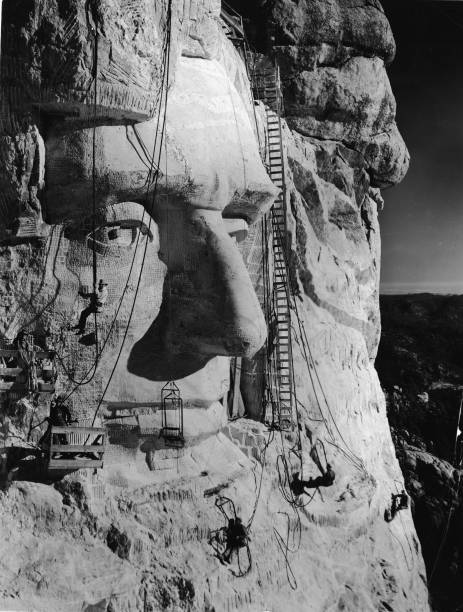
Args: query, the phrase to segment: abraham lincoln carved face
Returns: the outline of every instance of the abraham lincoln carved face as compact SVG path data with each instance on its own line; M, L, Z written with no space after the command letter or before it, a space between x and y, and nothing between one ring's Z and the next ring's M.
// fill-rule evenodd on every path
M165 42L169 21L186 17L176 14L168 18L163 3L137 2L137 10L126 14L123 0L98 4L53 0L20 2L22 10L9 0L4 3L2 53L3 96L1 149L2 223L1 266L6 279L2 289L2 335L11 341L22 329L57 337L61 365L76 381L85 377L95 359L94 318L88 317L84 335L74 329L87 304L95 276L107 283L108 299L96 317L101 360L93 380L75 395L88 399L97 398L117 360L117 366L105 399L132 402L155 401L165 380L182 379L184 397L204 404L222 397L228 381L228 355L252 355L262 346L266 333L264 319L233 235L238 226L242 231L271 205L276 191L265 171L259 153L245 79L229 56L231 50L217 48L217 37L208 36L217 24L209 13L197 16L188 32L171 41L169 56ZM217 12L218 2L210 5Z

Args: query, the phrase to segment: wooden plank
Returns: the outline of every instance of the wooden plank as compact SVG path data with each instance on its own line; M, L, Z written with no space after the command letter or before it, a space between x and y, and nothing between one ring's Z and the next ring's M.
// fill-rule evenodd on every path
M59 433L64 433L69 434L73 433L78 434L91 434L98 435L98 434L102 435L106 434L106 429L104 428L83 427L75 426L52 426L51 430L52 434Z
M0 349L0 357L18 357L19 353L18 349ZM35 357L39 359L52 359L50 353L54 353L54 351L47 351L39 350L34 353Z
M52 444L50 447L50 452L71 453L87 452L90 453L96 452L103 453L105 449L104 445L74 445L70 444L66 445L58 444Z
M78 458L80 459L51 459L48 466L48 470L59 470L64 469L75 470L85 468L101 468L103 465L103 461L97 460L87 460Z
M18 350L16 349L0 349L0 357L14 357L18 356Z
M0 381L0 391L10 391L15 384L14 392L15 391L25 391L27 390L25 385L21 384L22 385L17 385L16 386L16 382L6 382Z
M14 368L0 366L0 376L16 376L22 373L23 372L23 368L16 367L12 367Z
M52 383L44 383L40 381L38 381L38 383L39 391L44 392L53 392L55 389L55 385Z

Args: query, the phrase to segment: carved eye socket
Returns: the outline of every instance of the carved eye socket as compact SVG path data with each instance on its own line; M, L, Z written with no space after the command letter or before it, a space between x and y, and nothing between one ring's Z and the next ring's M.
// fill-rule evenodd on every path
M91 249L94 244L97 247L123 249L129 249L143 244L147 238L152 242L153 236L147 225L137 220L125 220L100 226L94 232L87 235L87 244Z

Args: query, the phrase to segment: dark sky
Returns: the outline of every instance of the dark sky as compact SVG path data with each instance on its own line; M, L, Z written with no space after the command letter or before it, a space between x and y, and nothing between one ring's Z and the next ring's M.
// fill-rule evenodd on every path
M398 50L395 62L387 69L398 104L398 125L411 153L411 164L409 172L402 184L384 192L385 208L380 214L383 244L382 267L382 292L389 293L426 291L448 293L463 293L463 20L463 1L381 0L395 35Z

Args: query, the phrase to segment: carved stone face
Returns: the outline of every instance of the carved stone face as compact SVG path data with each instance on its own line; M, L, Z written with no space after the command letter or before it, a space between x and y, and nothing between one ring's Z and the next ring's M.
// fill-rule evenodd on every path
M116 298L125 285L124 265L129 266L135 250L140 251L142 261L145 248L141 286L152 293L159 306L143 307L147 312L143 326L150 325L131 351L128 366L132 373L155 381L188 374L207 359L219 355L253 355L265 339L265 324L245 267L233 240L228 234L222 215L254 221L271 202L275 191L263 168L248 115L238 94L229 90L228 78L218 63L199 59L183 58L177 71L176 82L168 97L166 136L161 144L161 131L156 132L157 118L134 126L102 126L95 129L68 129L60 124L45 137L46 161L46 221L53 225L65 223L65 237L72 237L66 265L84 284L90 284L90 249L96 244L98 274L106 279ZM95 240L90 233L93 200L93 140L95 136L95 205L98 212ZM159 163L159 173L150 179L151 154L155 150L153 168ZM159 316L165 267L168 267L161 312ZM134 267L132 283L138 282L139 267ZM140 294L136 301L145 304L147 298ZM175 356L171 361L168 352Z
M108 284L109 299L97 316L100 347L104 345L98 372L90 384L78 390L75 396L85 401L96 401L124 344L106 399L115 402L157 402L163 382L172 379L184 379L180 386L185 399L200 407L222 397L228 383L228 360L222 357L233 355L252 356L264 343L266 332L264 319L245 267L233 237L229 236L230 225L242 227L256 220L273 202L276 192L261 162L249 111L220 62L214 60L181 57L168 96L165 137L156 116L143 122L117 125L111 112L92 121L90 108L86 122L47 111L40 128L27 128L25 150L29 152L23 181L11 192L25 194L21 213L31 214L31 183L40 196L39 206L50 235L42 248L34 247L34 266L26 251L31 245L10 246L7 250L27 264L11 300L17 303L16 317L6 317L3 333L11 340L22 327L36 332L47 331L60 335L58 351L66 368L79 381L92 366L95 350L86 334L78 337L73 329L89 299L81 296L92 290L93 250L96 254L97 275ZM11 183L15 173L3 171L3 183ZM93 315L87 319L86 333L94 330ZM93 208L97 213L92 224Z

